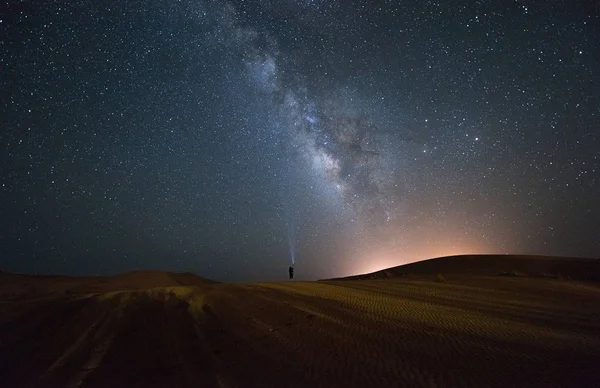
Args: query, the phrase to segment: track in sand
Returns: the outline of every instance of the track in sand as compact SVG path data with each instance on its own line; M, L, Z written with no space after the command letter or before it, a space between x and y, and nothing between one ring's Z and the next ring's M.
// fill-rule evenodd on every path
M225 284L210 282L190 274L151 272L104 278L25 277L3 273L0 288L0 387L56 386L64 387L173 387L320 386L324 387L405 386L439 387L528 386L595 386L600 366L600 289L596 284L543 278L452 275L442 282L429 275L405 276L387 279Z

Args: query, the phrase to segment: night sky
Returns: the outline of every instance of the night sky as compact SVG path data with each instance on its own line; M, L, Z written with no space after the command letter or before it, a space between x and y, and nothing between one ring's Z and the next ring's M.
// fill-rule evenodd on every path
M438 256L466 253L519 253L600 257L600 6L594 1L470 1L466 2L322 0L41 1L7 0L0 7L0 269L13 272L100 275L140 269L189 271L218 280L281 279L294 256L297 278L308 279L354 274Z

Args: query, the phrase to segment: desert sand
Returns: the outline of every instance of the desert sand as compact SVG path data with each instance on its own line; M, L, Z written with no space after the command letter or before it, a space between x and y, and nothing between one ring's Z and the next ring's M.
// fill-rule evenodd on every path
M600 377L600 260L513 256L459 256L426 261L353 278L312 282L290 281L244 284L216 283L194 275L162 272L134 272L112 277L81 278L0 273L0 387L412 387L599 386Z

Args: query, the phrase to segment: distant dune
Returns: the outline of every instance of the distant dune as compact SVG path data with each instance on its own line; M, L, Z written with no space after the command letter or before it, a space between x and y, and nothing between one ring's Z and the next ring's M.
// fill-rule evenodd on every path
M592 282L600 282L600 259L573 258L546 256L518 255L462 255L437 258L417 262L386 269L367 274L351 276L337 279L352 280L390 278L411 275L429 275L434 276L438 274L447 275L472 276L514 276L537 277L559 278Z
M72 277L66 276L13 274L0 271L0 297L5 296L42 295L67 293L71 294L82 293L98 293L176 286L204 286L217 283L191 273L173 273L161 271L134 271L110 277L99 276L95 277Z
M412 387L597 387L600 361L600 287L590 281L598 280L598 266L591 260L521 256L461 256L424 261L357 277L364 280L295 281L243 284L216 283L190 273L181 274L155 271L138 271L111 277L89 277L37 276L0 273L0 387Z

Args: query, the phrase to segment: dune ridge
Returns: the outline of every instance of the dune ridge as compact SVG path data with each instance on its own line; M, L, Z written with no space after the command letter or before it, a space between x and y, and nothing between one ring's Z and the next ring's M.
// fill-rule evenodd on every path
M600 259L526 255L459 255L431 259L402 265L370 273L344 277L335 280L352 280L390 278L401 276L419 275L454 274L464 276L518 276L559 278L599 283L600 279Z

